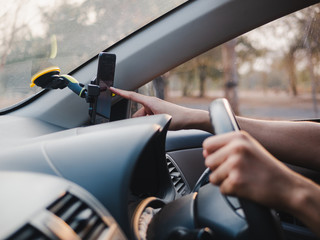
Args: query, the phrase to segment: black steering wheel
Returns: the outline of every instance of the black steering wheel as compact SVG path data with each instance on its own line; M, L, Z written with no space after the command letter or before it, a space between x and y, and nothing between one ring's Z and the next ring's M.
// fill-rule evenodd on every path
M235 197L225 196L220 193L221 196L228 202L232 209L245 219L247 231L245 235L246 235L245 239L273 239L280 240L285 239L281 227L280 221L273 211L270 209L254 202L244 199L239 199ZM226 99L222 98L216 100L211 103L209 109L211 122L216 135L234 131L239 131L240 129L229 103ZM206 186L204 190L199 189L207 183L210 173L210 169L206 169L195 186L194 191L198 191L198 204L209 204L208 200L210 195L216 195L218 192L215 186ZM201 213L201 210L199 213L199 218L204 220L207 225L208 220L206 216L207 212ZM242 240L241 234L239 236Z
M210 172L208 168L202 175L197 183L193 193L176 200L165 205L153 218L148 228L148 239L173 239L177 240L182 239L225 239L248 240L285 240L279 219L271 209L245 199L240 199L221 194L219 187L207 183ZM220 134L232 131L239 131L239 126L228 102L226 99L217 99L210 104L210 116L216 134Z

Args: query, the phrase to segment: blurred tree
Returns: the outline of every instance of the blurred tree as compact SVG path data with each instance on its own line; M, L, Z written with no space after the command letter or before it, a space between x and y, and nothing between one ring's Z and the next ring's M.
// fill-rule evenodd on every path
M196 58L195 59L195 63L197 66L197 70L199 82L199 97L205 97L205 89L206 91L205 84L206 80L208 77L215 81L219 80L222 76L222 65L221 56L222 58L221 51L221 47L217 47L213 49L204 53Z
M215 81L219 81L222 76L221 46L206 52L201 55L194 58L170 71L169 77L175 75L179 76L182 81L182 96L189 96L196 91L195 85L199 90L198 97L205 97L206 91L206 80L209 78Z
M317 92L318 80L315 72L315 68L319 65L319 58L320 46L319 42L320 30L320 10L319 5L317 5L304 10L294 15L297 20L297 25L299 30L299 34L297 39L291 46L290 50L294 53L299 50L305 52L307 63L307 70L309 73L309 77L311 81L312 95L313 102L313 106L315 117L318 117L318 109Z
M239 113L239 108L238 93L237 89L238 83L238 76L236 60L236 53L235 49L237 41L238 40L234 39L222 45L222 57L224 72L225 95L225 96L229 101L232 108L236 115Z
M155 94L156 97L162 99L163 101L166 97L166 81L165 76L160 76L152 80L153 87Z
M17 21L21 19L17 16L21 15L21 11L24 11L23 7L26 0L21 0L9 6L9 7L0 17L0 24L1 32L5 33L0 38L1 45L0 58L0 70L7 62L8 56L12 50L14 43L19 42L23 35L30 35L30 30L28 27L26 19L23 19L23 21ZM7 16L13 14L13 18ZM9 8L14 8L13 10Z
M312 85L312 93L313 105L315 116L316 117L318 117L318 112L317 89L318 83L317 78L315 74L315 66L319 65L319 58L320 46L319 42L320 30L320 10L319 8L315 8L311 13L312 14L306 15L305 21L307 21L306 26L308 27L306 32L307 34L304 43L306 53L308 62L308 68L311 81Z
M169 79L175 75L176 76L179 78L182 84L181 88L182 96L189 96L191 93L193 89L193 84L195 80L194 75L195 70L197 66L195 59L192 59L187 62L183 64L182 64L177 67L173 69L168 73L168 77Z
M207 69L207 65L203 64L201 64L198 66L199 74L199 97L204 97L205 95L205 82L207 74L206 75Z
M190 70L183 73L183 76L184 82L182 90L182 94L184 97L189 96L191 95L193 88L193 87L195 80L194 74L194 70Z
M7 102L11 99L18 99L20 93L27 94L30 92L34 92L37 90L30 91L27 79L29 80L29 74L26 70L28 64L27 60L30 59L30 48L32 45L31 41L32 37L32 32L28 23L31 19L26 16L22 18L24 15L26 0L18 0L13 2L9 2L5 4L2 9L0 19L0 29L3 34L0 37L0 91L1 95Z
M254 67L253 67L259 57L262 57L266 55L267 51L268 50L263 47L258 48L254 46L253 41L249 39L247 35L243 35L237 38L237 43L235 47L236 53L237 56L236 61L238 68L239 69L244 66L247 66L248 69L247 72L254 71Z
M289 82L290 88L294 97L298 95L297 86L297 79L295 71L295 60L294 55L297 50L297 48L293 46L291 46L289 50L285 56L284 57L284 62L286 66L288 72L289 78Z
M288 72L291 90L293 95L295 96L298 94L297 85L297 77L295 72L296 68L296 60L295 56L297 52L302 51L307 60L308 64L308 69L312 85L313 98L315 99L316 89L316 78L314 75L314 67L316 62L319 62L319 55L320 47L319 43L320 29L320 11L319 4L300 11L289 16L283 22L288 26L288 32L294 33L295 37L289 42L289 46L288 50L285 55L284 59ZM314 104L317 102L314 100Z

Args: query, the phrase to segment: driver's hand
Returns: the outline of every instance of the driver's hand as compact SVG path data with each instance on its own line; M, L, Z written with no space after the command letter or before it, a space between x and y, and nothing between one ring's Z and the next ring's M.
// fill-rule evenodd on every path
M135 113L134 113L133 117L137 117L150 115L163 114L168 114L172 116L172 120L169 129L174 130L186 129L197 128L208 131L213 131L210 124L208 112L203 110L191 109L174 104L160 99L155 97L146 96L132 91L121 90L113 87L109 89L114 93L124 98L140 103L143 106Z
M210 168L212 172L209 179L211 183L220 186L220 189L223 194L234 195L239 197L246 198L272 208L276 208L284 210L288 207L294 193L295 189L299 188L299 180L301 176L292 171L274 157L254 139L246 132L240 131L214 136L205 140L203 144L203 154L205 158L205 165Z

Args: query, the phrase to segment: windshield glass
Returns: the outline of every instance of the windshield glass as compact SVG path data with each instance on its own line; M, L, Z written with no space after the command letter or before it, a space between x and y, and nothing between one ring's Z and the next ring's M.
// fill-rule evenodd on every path
M62 0L52 1L30 0L15 0L7 1L1 0L0 17L0 109L14 104L40 91L38 87L30 88L30 77L46 65L55 65L60 67L62 73L67 73L102 51L150 22L181 4L187 0L118 0L112 1L108 0Z

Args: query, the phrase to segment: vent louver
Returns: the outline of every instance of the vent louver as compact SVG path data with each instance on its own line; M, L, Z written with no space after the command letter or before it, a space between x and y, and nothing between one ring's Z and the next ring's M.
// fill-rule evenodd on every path
M60 218L70 226L78 236L82 239L86 239L90 240L92 239L96 239L109 227L102 220L88 205L69 193L68 193L62 197L55 202L50 206L49 205L48 210Z
M26 225L13 235L7 239L10 240L35 240L33 239L40 240L51 240L47 237L41 232L32 226L28 224L26 224Z
M173 159L168 155L166 155L166 158L168 170L171 178L171 180L177 192L183 196L189 193L190 193L190 189L188 186L181 173L177 166L175 165Z
M284 212L279 212L281 211L277 212L278 215L281 221L286 223L302 227L306 227L303 223L296 218L289 214Z
M287 239L301 239L316 240L320 239L312 232L301 222L298 219L287 213L279 211L276 212L280 220Z

